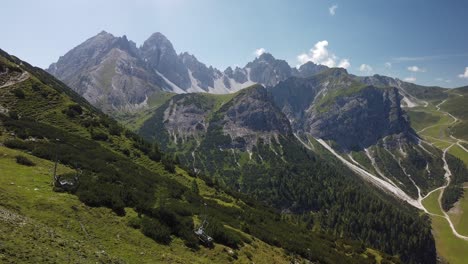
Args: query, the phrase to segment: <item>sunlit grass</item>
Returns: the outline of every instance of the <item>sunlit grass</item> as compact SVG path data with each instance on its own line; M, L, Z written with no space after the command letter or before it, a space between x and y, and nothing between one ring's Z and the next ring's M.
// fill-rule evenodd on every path
M465 189L464 195L455 206L455 208L449 211L449 215L455 227L459 233L463 235L468 236L468 189Z
M443 213L438 202L438 198L440 194L440 190L434 192L429 196L423 200L423 204L427 210L431 213L436 214L436 216L431 216L432 226L438 254L450 263L455 264L461 264L466 263L466 259L468 259L468 241L463 240L458 238L453 234L451 229L446 219L442 217Z
M174 238L170 246L159 245L136 229L127 226L128 220L137 215L133 210L126 208L126 217L119 217L107 208L92 208L81 203L76 196L52 191L51 177L52 162L34 157L25 153L0 146L0 242L0 263L108 263L112 262L139 263L187 263L187 259L192 263L227 263L232 259L225 246L215 245L214 249L201 248L197 253L185 247L180 239ZM247 244L237 251L238 261L242 263L289 263L289 257L283 250L266 244L255 239L251 244ZM26 224L22 225L6 222L1 212L13 213L25 220ZM20 154L32 160L36 165L31 167L17 164L14 157ZM200 191L206 195L213 195L214 190L199 182ZM73 172L70 168L60 165L58 173ZM190 184L189 176L180 174L180 180Z
M467 167L468 165L468 152L467 152L461 148L457 145L455 145L450 148L449 153L460 159L464 162Z

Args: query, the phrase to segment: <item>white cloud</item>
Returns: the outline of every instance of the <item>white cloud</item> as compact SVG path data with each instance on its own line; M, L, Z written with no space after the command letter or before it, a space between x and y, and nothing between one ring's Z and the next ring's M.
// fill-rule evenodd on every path
M256 49L254 52L254 54L258 57L262 55L262 54L266 52L267 51L263 48L258 48L260 49Z
M349 61L349 59L343 59L339 62L338 67L346 69L350 67L351 65Z
M366 74L370 74L373 70L373 68L369 65L365 64L361 64L360 68L359 66L359 71L360 71Z
M417 66L409 66L411 67L407 67L408 71L415 72L425 72L426 70L421 68Z
M398 57L392 58L393 61L398 62L405 62L418 61L422 61L439 60L446 59L454 57L468 57L468 53L463 53L459 54L444 54L427 56L413 57Z
M404 78L404 81L409 82L415 82L416 80L416 78L414 77L408 77Z
M299 62L299 66L303 64L310 61L312 62L330 67L335 67L339 58L334 54L328 51L327 47L329 44L327 40L323 40L316 43L313 48L310 49L309 53L304 53L297 56ZM338 63L338 67L347 68L351 65L349 59L341 59Z
M459 74L458 77L461 78L467 78L468 80L468 67L466 67L464 73L463 74Z
M391 62L387 62L384 64L385 68L390 69L392 68L392 63Z
M336 4L330 7L329 8L329 14L333 16L336 14L336 10L338 7L338 5Z

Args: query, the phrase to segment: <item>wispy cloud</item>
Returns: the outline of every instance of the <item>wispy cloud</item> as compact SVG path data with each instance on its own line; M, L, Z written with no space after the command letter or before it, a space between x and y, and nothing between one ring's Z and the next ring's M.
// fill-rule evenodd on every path
M266 49L264 48L258 48L260 49L256 49L254 52L254 53L256 56L257 57L261 56L262 54L266 52Z
M349 61L349 59L343 59L339 62L338 67L346 69L350 67L351 65Z
M459 74L458 77L460 78L464 78L468 79L468 67L466 67L464 73L463 74Z
M468 57L468 53L465 53L461 54L444 54L440 55L424 56L408 56L396 57L392 58L392 61L397 62L406 62L423 61L438 60L447 59L455 57Z
M370 65L366 64L361 64L359 68L359 71L364 73L366 74L370 74L373 70L373 69Z
M404 78L404 81L409 82L415 82L417 79L416 78L411 76L412 77L408 77Z
M417 66L411 66L407 67L408 71L415 72L426 72L426 70L421 68Z
M435 80L439 82L441 82L450 83L451 81L452 80L441 78L436 78Z
M336 10L338 7L338 5L336 4L332 5L334 6L329 7L329 13L332 17L333 16L336 14Z
M391 69L392 67L392 63L391 62L388 62L384 63L385 68L387 69Z
M328 47L329 44L327 40L323 40L316 43L313 48L310 49L309 53L303 53L297 56L298 61L300 66L301 65L309 61L330 67L335 67L338 63L338 67L347 68L351 66L349 59L343 59L339 60L339 58L333 53L329 52Z

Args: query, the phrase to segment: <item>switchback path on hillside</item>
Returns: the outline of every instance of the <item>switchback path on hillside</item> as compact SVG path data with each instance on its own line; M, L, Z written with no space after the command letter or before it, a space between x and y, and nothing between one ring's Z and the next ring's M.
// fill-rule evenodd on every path
M431 213L423 206L425 212L433 216L442 217L446 219L454 235L459 238L468 241L468 236L464 236L458 233L454 225L449 216L442 207L442 203L441 201L445 190L449 185L452 179L452 173L446 159L446 154L452 147L456 145L460 147L464 151L468 153L468 150L460 143L464 141L455 137L452 135L449 137L455 141L453 142L449 141L435 138L433 139L437 140L452 144L450 146L446 147L443 151L442 159L444 163L444 167L445 173L444 177L446 181L444 185L440 187L436 188L428 193L422 200L423 200L430 196L435 191L441 190L438 199L438 205L443 215L440 215ZM434 125L422 129L417 133L421 133L428 129L432 127L439 126L451 126L459 122L459 119L447 112L441 110L440 106L448 100L446 99L435 106L437 111L442 114L450 117L453 119L450 123Z

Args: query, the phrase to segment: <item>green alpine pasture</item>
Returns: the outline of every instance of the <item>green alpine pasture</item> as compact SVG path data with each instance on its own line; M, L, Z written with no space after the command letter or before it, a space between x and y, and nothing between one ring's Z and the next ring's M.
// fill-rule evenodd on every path
M446 99L432 102L426 107L406 108L413 128L417 131L421 138L432 144L442 150L450 147L448 152L462 161L468 167L468 152L461 148L458 144L465 146L465 142L456 139L466 140L468 134L467 123L468 115L466 109L468 102L466 95L454 89L446 93ZM468 258L468 242L455 236L452 231L447 221L443 216L442 209L439 202L440 190L433 193L423 200L423 204L430 213L436 214L431 216L432 226L438 254L449 263L465 263ZM468 235L468 195L466 189L464 189L464 195L460 199L448 213L457 231L464 236ZM440 110L435 107L439 104Z

